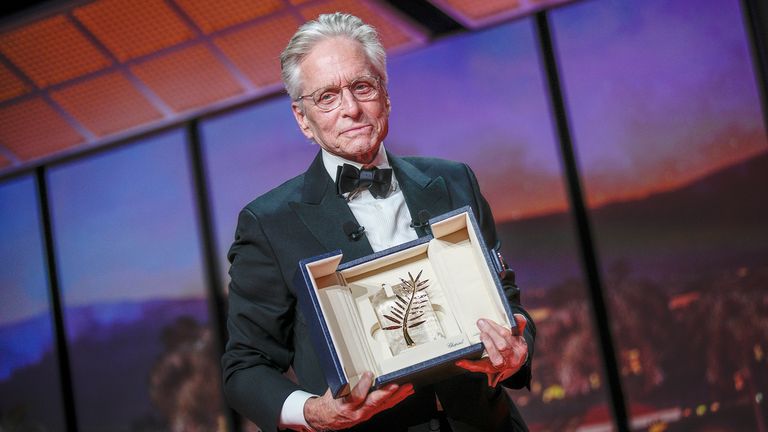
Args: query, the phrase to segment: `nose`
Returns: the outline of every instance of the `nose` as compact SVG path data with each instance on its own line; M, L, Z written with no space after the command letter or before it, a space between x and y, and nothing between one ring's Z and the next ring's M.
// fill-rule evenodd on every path
M353 95L351 91L346 87L342 87L342 95L341 106L342 114L349 117L356 118L360 114L361 110L360 103Z

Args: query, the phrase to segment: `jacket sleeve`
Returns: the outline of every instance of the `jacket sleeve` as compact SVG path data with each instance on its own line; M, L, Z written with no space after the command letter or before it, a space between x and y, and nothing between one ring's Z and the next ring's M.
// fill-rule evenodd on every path
M535 323L527 311L522 307L520 295L520 291L515 282L515 274L512 270L504 272L501 281L507 300L513 313L523 315L527 321L524 337L528 346L528 357L523 367L514 375L502 382L504 386L517 389L525 387L529 389L532 375L532 364L536 331ZM476 176L468 166L464 165L472 189L477 217L486 245L490 249L497 248L500 243L497 236L494 219L489 205L480 191Z
M247 208L240 213L234 242L228 254L231 281L229 286L227 327L229 336L222 362L224 389L227 400L231 407L257 424L264 431L276 431L282 406L288 395L300 388L282 374L290 367L293 356L292 342L295 299L288 289L280 271L278 261L256 215Z

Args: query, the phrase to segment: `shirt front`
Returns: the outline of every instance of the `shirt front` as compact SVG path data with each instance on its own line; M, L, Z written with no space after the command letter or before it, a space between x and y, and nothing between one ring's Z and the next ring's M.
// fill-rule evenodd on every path
M411 226L412 219L402 191L393 172L390 194L383 198L375 198L367 189L343 195L358 224L365 228L363 232L370 244L374 253L419 238L416 232ZM298 390L289 395L282 407L279 423L280 427L298 430L312 430L304 419L303 410L304 405L309 398L317 396L304 391ZM345 163L350 164L360 169L364 164L346 160L323 149L322 153L323 163L331 179L335 181L337 168ZM376 156L370 165L380 168L391 168L382 144Z
M348 205L359 225L365 228L364 234L367 238L373 250L376 252L419 238L416 232L411 226L412 219L402 191L393 172L390 194L383 198L376 198L366 189L352 193L351 199L349 193L344 194L345 199L349 198ZM323 149L322 154L324 166L331 177L335 182L337 167L347 163L360 169L363 164L346 160ZM379 168L390 168L386 153L382 144L379 151L371 164Z

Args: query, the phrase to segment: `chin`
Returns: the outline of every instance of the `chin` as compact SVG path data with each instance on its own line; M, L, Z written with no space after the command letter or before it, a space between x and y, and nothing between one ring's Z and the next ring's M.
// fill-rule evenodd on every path
M343 152L341 153L348 155L348 158L355 160L366 159L362 163L368 162L375 156L379 149L380 145L378 144L371 144L373 145L348 146L349 151Z

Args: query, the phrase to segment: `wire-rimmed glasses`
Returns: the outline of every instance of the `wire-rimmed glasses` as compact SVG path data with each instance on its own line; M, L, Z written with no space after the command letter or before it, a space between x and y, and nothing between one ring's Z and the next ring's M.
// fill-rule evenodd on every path
M381 83L380 78L373 76L362 76L352 80L349 84L342 86L333 85L320 88L309 94L300 96L295 100L297 102L305 98L311 98L317 108L325 112L331 111L339 107L343 98L343 89L347 88L356 100L362 102L373 100L379 96Z

